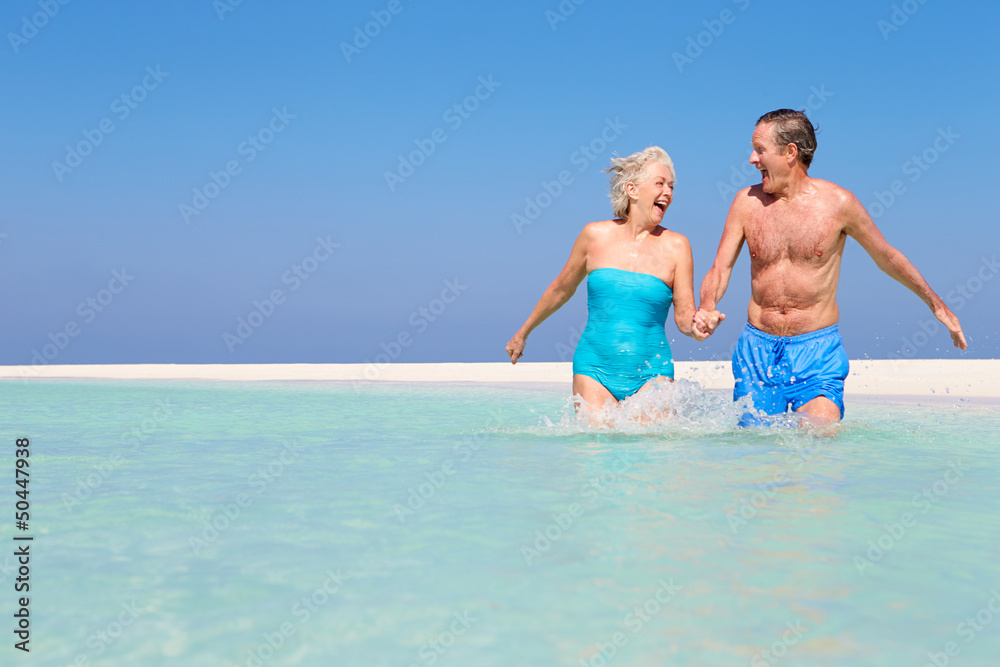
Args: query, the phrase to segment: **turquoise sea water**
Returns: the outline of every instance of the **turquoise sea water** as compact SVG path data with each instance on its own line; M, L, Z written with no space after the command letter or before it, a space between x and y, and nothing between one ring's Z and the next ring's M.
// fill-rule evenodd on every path
M680 385L674 398L680 413L664 424L642 427L622 416L613 430L590 431L568 417L566 388L283 383L85 382L0 382L3 409L2 494L0 604L7 619L16 610L14 536L32 535L30 569L31 654L22 655L7 632L0 665L384 665L942 665L1000 665L1000 456L997 445L1000 411L957 402L929 405L852 402L842 431L822 438L789 426L740 431L726 397ZM30 529L14 529L14 441L30 437Z

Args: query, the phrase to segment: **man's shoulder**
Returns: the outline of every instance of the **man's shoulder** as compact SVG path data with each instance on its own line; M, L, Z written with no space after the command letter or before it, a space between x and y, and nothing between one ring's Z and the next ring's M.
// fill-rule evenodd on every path
M769 205L775 201L774 197L770 194L765 192L761 183L741 189L735 196L731 205L727 221L727 225L738 227L744 226L751 220L756 218L764 213Z
M811 178L812 183L823 196L827 198L833 203L839 204L843 206L849 205L858 200L856 196L849 190L833 182L817 178Z
M734 201L744 200L751 198L758 198L764 194L762 183L758 183L741 189L735 196Z
M733 200L732 206L735 208L742 208L751 206L764 204L764 199L770 197L763 190L763 185L759 183L754 185L746 187L737 192Z
M824 208L830 215L830 219L835 221L842 231L852 234L852 230L856 229L856 225L866 220L871 221L866 209L854 193L834 183L820 179L814 179L817 187L821 189L821 194L825 200Z

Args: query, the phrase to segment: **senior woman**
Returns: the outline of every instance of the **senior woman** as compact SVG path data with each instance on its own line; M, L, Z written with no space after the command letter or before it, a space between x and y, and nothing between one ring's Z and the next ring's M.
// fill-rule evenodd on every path
M611 174L611 198L615 219L589 223L582 230L562 271L544 293L529 317L505 347L514 365L523 352L529 333L570 299L585 276L588 280L588 321L573 358L573 392L591 409L600 409L609 401L618 402L665 378L673 379L674 367L670 347L665 335L665 323L671 303L679 331L701 342L710 335L694 324L693 259L687 237L659 226L672 200L675 176L672 160L663 149L655 146L629 156L614 159L607 172ZM725 317L715 311L712 315L717 321Z

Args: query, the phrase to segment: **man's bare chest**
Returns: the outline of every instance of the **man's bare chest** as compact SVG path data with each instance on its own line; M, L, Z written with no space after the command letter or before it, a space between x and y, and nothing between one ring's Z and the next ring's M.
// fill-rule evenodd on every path
M843 243L842 227L830 216L823 215L810 210L788 210L770 211L763 209L750 215L744 226L744 233L751 259L755 264L766 265L784 260L796 263L823 263L841 248Z

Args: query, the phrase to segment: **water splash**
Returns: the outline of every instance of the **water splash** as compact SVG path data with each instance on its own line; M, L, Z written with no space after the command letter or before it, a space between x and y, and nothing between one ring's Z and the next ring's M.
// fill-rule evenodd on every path
M578 395L568 399L560 414L553 418L544 415L538 420L541 428L568 434L587 432L606 432L630 434L689 435L704 435L747 431L739 427L740 420L746 412L756 413L749 396L733 403L730 393L705 389L698 383L685 380L678 380L673 382L662 382L644 389L620 402L609 401L599 410L588 409ZM754 429L767 432L784 431L802 424L802 416L793 413L768 417L765 424Z

